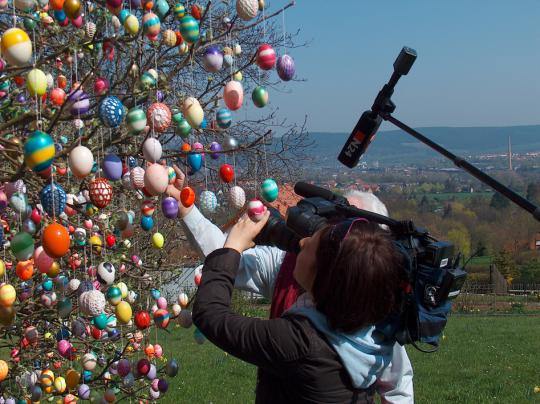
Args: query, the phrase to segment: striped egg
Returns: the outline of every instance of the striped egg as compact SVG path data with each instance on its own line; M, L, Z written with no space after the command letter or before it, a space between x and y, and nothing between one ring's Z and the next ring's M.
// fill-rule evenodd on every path
M293 77L295 73L295 63L293 58L286 54L281 56L277 60L277 65L276 67L278 75L283 81L290 81Z
M184 5L180 3L176 3L173 9L174 14L177 19L180 19L185 16L185 9Z
M242 20L247 21L252 19L256 17L258 12L258 0L237 0L236 5L236 10L238 15Z
M217 123L220 128L225 129L230 127L232 123L232 114L230 110L226 108L222 108L217 111L216 117Z
M104 125L111 128L115 128L119 126L122 122L125 114L123 105L121 101L115 96L108 96L103 99L99 107L99 116L101 120Z
M160 30L160 22L159 17L155 14L151 12L145 14L143 18L143 29L145 34L150 40L155 40L159 34Z
M185 139L186 138L190 135L192 128L188 121L186 119L182 118L178 123L177 125L178 131L181 137Z
M88 95L81 90L77 89L72 93L68 97L69 101L74 103L71 106L70 111L73 116L78 116L86 114L90 108L90 103Z
M188 53L189 51L189 46L186 42L182 42L179 46L179 54L184 55Z
M248 206L248 215L252 220L256 221L260 221L263 217L266 210L266 208L262 202L257 199L253 199L249 201Z
M149 69L148 71L144 72L140 79L141 84L144 88L148 89L156 87L158 78L158 74L156 70L154 69Z
M206 190L202 192L201 193L199 198L201 210L205 213L207 214L215 212L217 208L217 199L215 194L211 191Z
M193 16L189 15L185 15L180 22L180 26L181 34L184 40L189 43L194 43L199 39L200 33L199 29L199 25L197 21Z
M140 26L139 21L135 15L131 14L127 16L123 24L124 28L128 33L132 35L136 35L139 31Z
M259 67L264 70L269 70L273 68L276 62L276 57L275 50L268 44L263 44L259 46L257 53L256 62Z
M132 133L138 133L142 131L146 127L147 123L146 112L145 114L144 110L138 107L135 107L130 110L127 115L126 120L128 128Z
M262 86L258 86L253 90L252 94L252 98L253 102L256 107L261 108L267 105L269 97L268 91L263 87Z
M265 179L261 185L261 196L268 202L272 202L276 200L278 196L279 192L279 190L276 181L271 178L267 178L269 179Z
M163 132L170 126L171 120L171 112L168 106L162 103L153 103L147 111L147 121L150 128L156 132Z
M224 58L223 54L219 48L215 46L210 46L205 49L203 57L203 64L206 70L210 72L215 72L219 71L222 67Z
M32 69L28 74L26 83L28 92L33 96L41 96L45 94L47 90L47 78L45 74L42 70L38 69Z
M14 66L21 66L29 62L29 61L32 56L32 43L27 33L21 29L17 28L11 28L6 30L2 36L0 45L2 56L8 63Z
M24 156L26 165L35 172L41 172L48 169L51 165L55 155L54 141L47 133L40 131L34 131L24 145Z

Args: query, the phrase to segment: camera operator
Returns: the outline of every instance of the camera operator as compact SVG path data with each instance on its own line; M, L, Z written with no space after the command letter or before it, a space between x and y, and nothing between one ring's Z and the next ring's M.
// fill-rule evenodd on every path
M293 276L296 259L296 255L283 251L276 247L262 246L256 246L248 249L241 254L238 271L235 280L235 287L260 294L267 298L272 299L271 318L277 318L295 302L301 290ZM395 343L392 362L379 376L376 385L376 389L385 403L408 403L413 401L412 368L404 347ZM223 246L226 236L219 228L203 216L196 206L186 208L180 203L180 213L188 236L201 256L205 257L215 250ZM383 203L373 194L357 191L352 191L345 195L351 204L357 207L387 216L388 212ZM167 193L180 201L179 195L184 183L184 174L179 168L175 166L177 178L175 184L169 186Z
M377 379L392 365L395 340L387 338L376 329L375 325L397 310L400 300L400 286L404 275L401 256L395 247L389 233L364 219L348 219L333 225L328 225L310 237L302 238L293 276L305 292L296 304L278 318L263 320L241 316L232 312L229 306L234 282L242 253L255 245L253 240L268 220L269 211L261 222L254 222L245 214L232 228L223 247L208 255L193 310L194 323L208 339L223 350L259 367L256 402L263 403L344 403L373 402ZM399 373L394 375L398 385L407 374Z

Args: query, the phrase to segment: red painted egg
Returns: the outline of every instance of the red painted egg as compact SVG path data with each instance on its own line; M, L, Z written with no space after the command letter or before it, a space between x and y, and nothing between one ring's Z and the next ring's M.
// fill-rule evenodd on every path
M195 201L195 192L191 187L187 186L182 189L180 197L181 198L181 202L184 207L189 207L193 205Z
M222 164L220 168L219 173L221 178L225 183L229 183L233 181L234 177L234 170L232 166L228 164Z
M137 327L137 328L141 329L145 329L149 327L150 325L150 315L145 311L140 311L136 313L134 320Z

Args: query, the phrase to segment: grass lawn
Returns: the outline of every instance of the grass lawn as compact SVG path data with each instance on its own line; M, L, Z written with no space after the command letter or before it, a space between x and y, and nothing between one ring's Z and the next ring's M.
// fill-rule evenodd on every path
M415 371L415 394L417 403L540 403L540 393L533 393L534 386L540 386L540 317L516 316L495 316L487 317L455 315L450 320L440 351L434 354L422 354L411 347L407 348ZM181 372L171 383L169 391L161 402L168 403L249 403L254 401L255 368L227 355L207 342L198 346L193 339L193 330L174 329L170 335L158 337L168 352L172 349L182 366Z

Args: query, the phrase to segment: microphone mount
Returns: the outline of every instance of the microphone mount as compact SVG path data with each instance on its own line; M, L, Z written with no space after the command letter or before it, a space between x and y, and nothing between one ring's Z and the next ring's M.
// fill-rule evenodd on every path
M359 158L365 151L373 139L382 120L386 120L453 162L457 167L462 169L483 183L501 194L518 206L530 213L536 220L540 222L540 207L518 194L461 157L456 155L399 120L391 115L397 107L391 99L395 86L401 77L408 74L417 57L416 50L404 46L393 64L394 70L389 80L379 92L370 110L364 112L345 146L338 157L339 161L351 168L357 165Z

